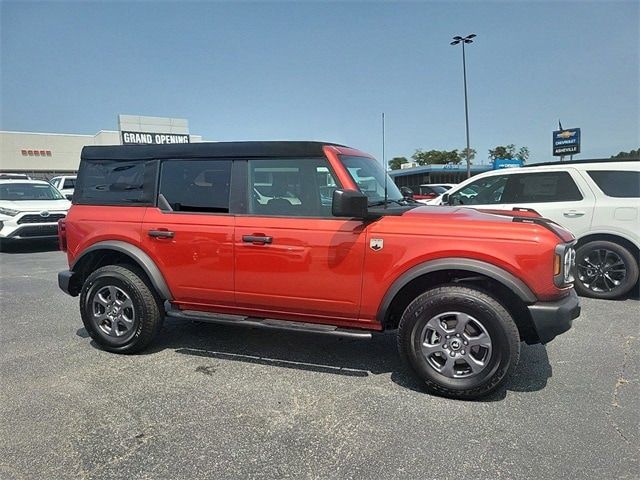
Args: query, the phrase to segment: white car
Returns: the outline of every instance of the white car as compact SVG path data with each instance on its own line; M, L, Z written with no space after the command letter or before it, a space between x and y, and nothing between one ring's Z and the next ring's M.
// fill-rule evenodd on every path
M59 176L52 178L49 182L61 192L67 199L71 200L74 192L76 179L78 177L74 175L68 176Z
M57 189L45 181L29 180L0 180L0 242L6 243L6 241L49 238L57 238L57 228L58 220L65 217L71 204Z
M575 288L581 295L608 299L617 298L637 287L639 274L640 236L640 161L616 161L593 162L578 161L547 164L491 171L473 177L452 188L436 200L436 204L467 205L475 208L510 209L517 207L530 208L570 230L577 237L576 276Z

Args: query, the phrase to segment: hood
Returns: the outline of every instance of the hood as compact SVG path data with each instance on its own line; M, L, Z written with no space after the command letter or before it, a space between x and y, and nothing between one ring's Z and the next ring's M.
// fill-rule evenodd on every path
M576 238L566 229L552 221L542 217L536 212L532 210L483 210L466 207L448 206L424 206L415 208L404 213L403 217L430 220L434 222L442 221L446 220L458 223L504 223L505 225L518 223L523 224L534 224L539 225L554 233L560 239L565 242L571 242ZM473 229L473 224L468 226Z
M48 211L67 211L72 203L65 199L59 199L57 200L26 200L16 201L0 200L0 207L11 209L20 212L39 212L47 210Z

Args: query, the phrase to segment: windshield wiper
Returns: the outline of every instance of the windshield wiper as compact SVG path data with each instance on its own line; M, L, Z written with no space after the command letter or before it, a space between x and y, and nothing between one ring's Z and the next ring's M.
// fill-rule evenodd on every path
M383 200L374 202L370 202L367 207L385 206L390 203L394 203L401 206L406 206L407 204L402 201L391 199L385 199L387 200Z

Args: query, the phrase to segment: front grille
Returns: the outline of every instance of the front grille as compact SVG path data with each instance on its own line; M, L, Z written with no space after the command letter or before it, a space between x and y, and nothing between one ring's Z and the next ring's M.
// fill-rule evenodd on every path
M23 224L28 223L26 224L41 223L51 223L56 222L61 219L65 217L65 214L51 214L45 217L39 214L30 214L22 216L19 220L18 218L17 224Z
M57 236L57 225L34 225L32 226L22 227L14 232L12 236L19 237L38 237L53 236Z

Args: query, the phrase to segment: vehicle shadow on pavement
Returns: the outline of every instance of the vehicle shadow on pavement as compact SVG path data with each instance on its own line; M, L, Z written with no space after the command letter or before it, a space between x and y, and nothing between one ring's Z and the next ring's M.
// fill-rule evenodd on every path
M414 376L400 358L397 349L395 332L387 332L375 335L370 339L355 339L297 332L289 332L230 326L166 319L162 331L152 346L140 354L151 355L167 349L173 350L177 353L196 357L209 358L355 377L366 377L370 375L391 374L391 380L398 385L419 392L425 391L421 381ZM522 343L520 361L511 382L505 387L482 401L498 401L504 399L507 391L530 392L543 389L552 375L552 370L545 345L530 346ZM85 337L87 332L80 328L77 335ZM206 369L206 364L199 368Z
M38 253L59 250L58 241L56 240L29 240L31 241L7 242L6 241L0 242L0 252L4 253L13 254Z

